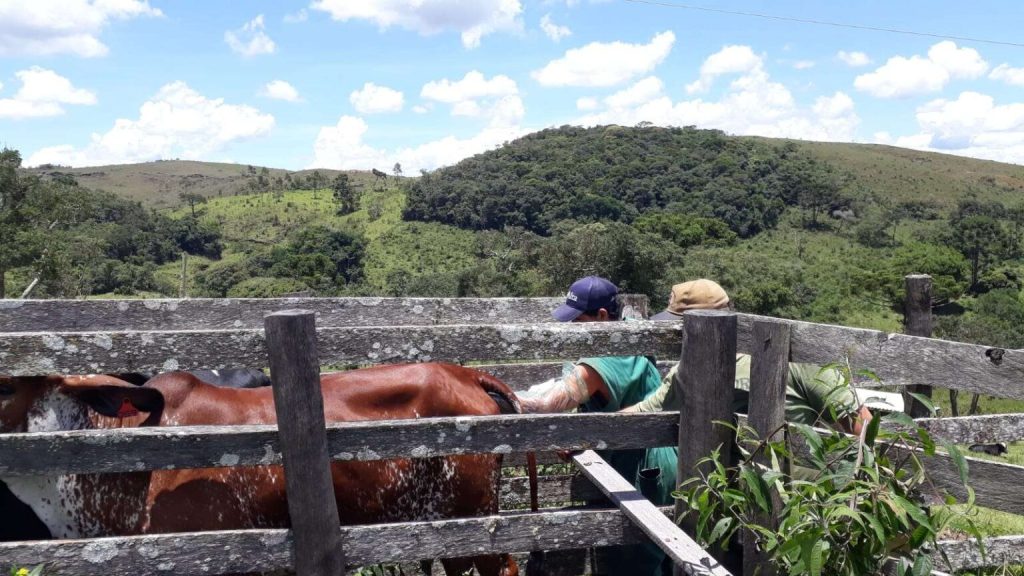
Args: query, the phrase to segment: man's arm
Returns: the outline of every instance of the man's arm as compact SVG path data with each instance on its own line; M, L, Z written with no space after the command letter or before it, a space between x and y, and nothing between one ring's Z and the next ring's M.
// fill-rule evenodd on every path
M606 402L610 395L607 386L598 372L586 364L577 364L572 371L545 392L542 396L531 398L519 398L523 413L555 413L564 412L578 407L586 402L592 397L603 398Z
M678 364L676 364L662 379L658 388L638 403L625 408L619 411L628 413L641 412L658 412L663 410L667 404L671 409L679 409L675 405L675 401L676 393L673 387L677 372Z

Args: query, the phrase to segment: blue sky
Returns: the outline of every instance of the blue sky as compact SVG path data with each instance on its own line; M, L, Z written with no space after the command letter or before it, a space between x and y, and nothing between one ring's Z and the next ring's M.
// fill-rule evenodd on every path
M47 162L83 166L177 158L235 162L284 168L390 169L397 161L407 174L448 165L522 135L550 126L649 123L717 128L732 133L837 141L876 142L1024 164L1024 48L978 41L1018 41L1024 1L994 0L980 4L939 0L824 2L734 0L694 4L665 0L319 0L313 2L150 0L0 0L0 144L19 149L29 166ZM793 22L683 8L693 6L974 38L956 40Z

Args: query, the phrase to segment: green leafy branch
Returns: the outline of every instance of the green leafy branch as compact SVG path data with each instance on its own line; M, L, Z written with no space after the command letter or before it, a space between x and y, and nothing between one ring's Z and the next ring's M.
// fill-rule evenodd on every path
M958 517L980 544L982 536L975 523L974 494L968 483L968 463L955 444L942 445L957 469L967 494L966 507L960 511L948 506L930 506L925 502L958 503L957 498L934 486L923 460L936 455L936 441L903 412L874 416L856 436L794 423L788 424L788 438L776 442L758 438L753 428L717 422L735 431L740 458L737 466L725 467L720 448L700 462L700 475L683 483L674 496L684 502L684 516L696 517L696 538L702 545L727 547L741 529L752 539L780 573L803 576L860 576L879 573L894 560L898 576L918 576L932 573L932 554L940 534ZM832 422L842 421L847 407L830 405L826 408ZM916 399L933 411L929 399L915 394ZM848 368L842 371L848 387L852 378ZM781 506L776 510L772 500L777 496Z

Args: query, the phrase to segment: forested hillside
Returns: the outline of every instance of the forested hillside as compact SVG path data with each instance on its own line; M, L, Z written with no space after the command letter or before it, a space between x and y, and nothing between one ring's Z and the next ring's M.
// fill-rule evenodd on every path
M521 296L560 294L572 280L587 274L607 275L625 290L649 293L655 308L661 307L673 283L702 276L720 281L743 311L899 331L903 275L924 272L934 276L939 333L951 338L1024 348L1024 307L1021 303L1024 167L885 147L730 137L714 130L612 127L547 129L440 170L408 179L396 164L386 181L363 172L287 172L256 167L169 162L72 170L54 167L24 172L16 152L3 153L0 270L5 271L7 295L17 295L38 275L35 296L74 297L108 295L269 296L308 289L320 295ZM84 185L100 172L118 183L117 195ZM175 205L173 210L154 211L124 197L145 198L146 206ZM223 173L223 187L199 188L190 181L213 183ZM130 194L122 190L138 180L150 182ZM181 252L191 254L182 278Z

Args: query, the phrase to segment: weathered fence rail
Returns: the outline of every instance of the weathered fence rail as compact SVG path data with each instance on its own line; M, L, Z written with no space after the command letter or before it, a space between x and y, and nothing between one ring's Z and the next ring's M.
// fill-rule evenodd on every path
M334 298L329 299L0 302L0 368L11 374L122 372L267 365L268 349L262 325L265 313L297 306L312 309L318 317L317 344L320 365L356 365L408 361L507 362L477 366L501 377L518 390L561 373L560 359L602 355L651 354L677 359L688 322L576 324L549 324L549 312L561 299L485 299ZM737 351L754 354L751 395L786 361L823 363L848 362L851 367L872 369L887 385L948 387L1012 398L1024 398L1024 352L875 331L735 314L735 336L725 335L715 348L725 360L730 337ZM687 444L680 472L717 438L692 425L681 439L680 413L643 415L550 415L353 423L326 427L327 455L343 461L487 452L515 455L529 450L604 449ZM282 462L277 427L238 427L154 428L0 436L0 476L271 464ZM340 532L348 564L357 564L498 551L577 548L637 541L642 535L619 510L507 514L486 518L345 528ZM108 574L219 573L294 568L290 531L264 530L52 542L0 544L0 559L31 564L48 557L60 563L63 574L93 574L100 558ZM971 459L972 482L980 504L1024 514L1018 487L1024 484L1024 467ZM1020 440L1024 414L975 419L926 419L921 422L938 437L964 443ZM565 475L541 479L541 501L547 505L606 499L598 487L580 477ZM527 502L525 478L504 479L501 498L507 509ZM947 457L938 455L930 465L940 486L954 487L959 481ZM788 331L788 344L769 352L765 345L766 327ZM963 551L955 568L975 568L993 564ZM993 550L1009 550L1012 539L992 541ZM758 402L752 402L751 419L761 418ZM1019 561L1019 552L992 556ZM707 380L684 374L692 386ZM946 543L948 550L961 550L963 543ZM698 366L697 356L684 366ZM675 362L661 362L662 371ZM718 378L728 387L732 378Z
M322 364L354 364L442 360L461 362L477 360L537 360L611 354L651 354L670 359L679 353L681 322L627 322L579 324L528 324L328 327L317 329ZM871 369L886 385L934 385L1009 398L1024 399L1024 350L1012 350L877 331L737 314L737 352L752 352L751 332L754 321L780 322L791 326L790 361L824 364L844 360L856 369ZM216 330L0 333L0 361L11 374L116 372L223 367L240 365L261 366L267 362L263 330L256 329Z

